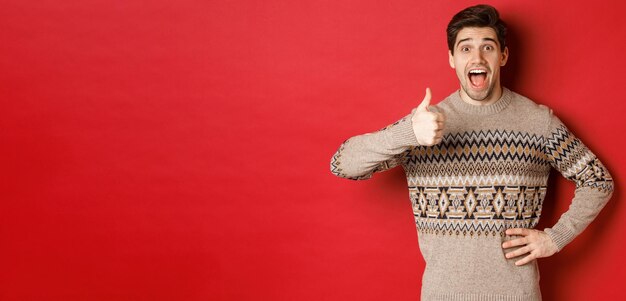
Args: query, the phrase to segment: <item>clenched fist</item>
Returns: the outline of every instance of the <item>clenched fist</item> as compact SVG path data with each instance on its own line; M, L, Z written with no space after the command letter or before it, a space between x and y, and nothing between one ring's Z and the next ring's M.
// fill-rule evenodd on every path
M445 117L442 113L434 112L430 112L428 108L431 98L431 92L429 88L427 88L425 97L418 107L413 110L413 114L411 119L413 130L419 144L423 146L432 146L441 143L442 139L445 122Z

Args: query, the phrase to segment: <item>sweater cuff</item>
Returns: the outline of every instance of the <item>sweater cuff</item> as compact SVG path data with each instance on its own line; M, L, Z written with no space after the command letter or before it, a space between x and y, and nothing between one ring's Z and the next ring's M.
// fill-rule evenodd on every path
M556 245L559 252L577 236L558 223L552 228L547 228L543 230L553 241Z
M418 145L418 143L412 126L411 119L411 114L401 120L394 126L389 129L389 141L390 145L394 148L401 147L414 146Z

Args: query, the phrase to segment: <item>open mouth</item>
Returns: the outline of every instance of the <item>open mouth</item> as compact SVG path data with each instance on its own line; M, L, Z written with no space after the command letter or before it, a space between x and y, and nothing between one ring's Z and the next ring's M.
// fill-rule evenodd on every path
M474 88L480 89L486 86L487 71L483 69L471 69L468 74L469 80L471 84Z

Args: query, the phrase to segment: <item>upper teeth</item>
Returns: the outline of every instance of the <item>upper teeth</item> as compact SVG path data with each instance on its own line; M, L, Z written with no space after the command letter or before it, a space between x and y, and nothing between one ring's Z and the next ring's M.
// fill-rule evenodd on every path
M476 73L474 74L482 73L486 73L486 71L482 70L470 70L470 73Z

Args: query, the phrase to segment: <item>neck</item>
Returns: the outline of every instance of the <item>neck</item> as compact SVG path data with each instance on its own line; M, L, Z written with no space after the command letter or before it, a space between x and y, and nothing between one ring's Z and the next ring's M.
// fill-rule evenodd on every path
M463 101L469 104L479 106L485 106L490 105L496 102L501 98L502 94L502 89L501 84L497 83L494 88L490 96L489 97L479 101L473 99L462 89L460 89L460 96Z

